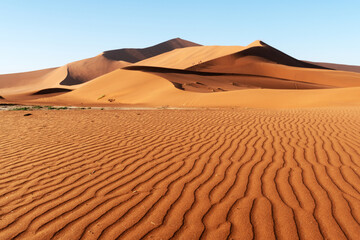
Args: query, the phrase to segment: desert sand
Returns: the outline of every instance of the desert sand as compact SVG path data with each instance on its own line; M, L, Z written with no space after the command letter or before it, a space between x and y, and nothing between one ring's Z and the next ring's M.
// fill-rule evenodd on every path
M0 239L140 239L167 239L171 238L192 239L276 239L356 239L360 232L360 107L333 107L278 110L245 109L225 110L149 110L111 111L89 110L33 111L32 116L24 117L22 112L10 111L1 113L1 127L0 135L2 142L0 178L1 204Z
M357 66L314 62L298 60L261 41L255 41L247 46L204 46L177 38L145 49L122 49L106 51L94 57L70 63L60 67L24 73L0 75L0 125L0 239L358 239L360 235L360 73ZM36 107L27 110L15 104L29 105L76 106L83 108L62 108L58 110Z

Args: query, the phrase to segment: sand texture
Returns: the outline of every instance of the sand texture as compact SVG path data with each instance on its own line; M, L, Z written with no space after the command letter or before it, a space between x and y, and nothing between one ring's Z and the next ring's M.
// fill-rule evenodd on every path
M155 110L107 111L93 110L33 111L31 116L23 117L24 112L0 111L2 149L0 156L0 239L192 239L357 239L360 233L360 107L335 107L297 110L262 110L258 109L210 110Z

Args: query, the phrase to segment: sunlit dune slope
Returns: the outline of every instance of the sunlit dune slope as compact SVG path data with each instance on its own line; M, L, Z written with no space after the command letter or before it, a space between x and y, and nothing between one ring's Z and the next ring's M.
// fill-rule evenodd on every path
M241 46L198 46L194 47L189 47L175 50L138 62L131 66L149 66L180 69L185 69L202 62L211 60L219 57L228 55L239 51L245 48Z
M0 83L2 87L0 89L0 95L4 96L21 95L30 95L44 89L53 88L74 89L74 87L64 86L59 85L68 75L67 67L63 65L63 67L23 73L18 73L6 75L0 75Z

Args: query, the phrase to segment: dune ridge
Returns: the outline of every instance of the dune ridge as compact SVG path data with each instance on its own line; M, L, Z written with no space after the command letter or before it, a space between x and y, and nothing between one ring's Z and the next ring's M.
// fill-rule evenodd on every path
M170 40L169 40L153 46L147 48L139 49L134 49L128 48L115 50L105 51L103 54L103 56L111 60L115 60L117 61L121 60L127 62L133 63L165 53L171 51L175 49L196 46L200 46L202 45L192 42L179 38L175 38Z
M359 107L292 109L277 111L254 109L241 110L103 111L73 111L55 112L37 111L29 118L22 117L22 112L11 112L1 113L0 139L6 140L0 153L0 239L7 239L149 239L153 238L220 239L234 238L247 239L259 238L274 239L355 239L360 233L360 164ZM17 121L17 125L4 123Z

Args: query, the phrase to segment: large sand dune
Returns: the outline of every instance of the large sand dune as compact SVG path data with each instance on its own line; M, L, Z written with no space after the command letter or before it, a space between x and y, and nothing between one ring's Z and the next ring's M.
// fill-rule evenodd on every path
M360 234L360 107L342 107L338 108L271 110L180 110L114 111L35 111L31 117L23 117L23 112L0 112L2 148L0 152L0 239L179 239L357 239Z
M119 69L96 79L69 93L54 97L39 99L32 103L43 103L50 102L57 105L66 104L104 106L120 106L125 105L148 106L162 107L162 106L185 107L242 107L277 108L300 107L325 106L356 104L360 104L360 87L348 88L320 89L305 90L291 89L286 90L276 89L246 89L234 91L228 91L205 93L193 91L186 91L178 89L172 82L156 74L145 72ZM181 75L179 76L170 75L171 80L175 81L179 78L184 80ZM192 77L185 73L185 80ZM203 81L209 83L209 78Z
M146 106L201 107L219 107L242 106L279 108L288 107L304 107L338 105L351 103L355 104L359 103L360 73L330 69L314 64L298 60L260 41L256 41L245 47L237 46L198 46L178 39L174 39L146 49L138 49L145 59L132 64L118 59L124 59L128 60L123 51L115 50L118 55L117 60L106 58L105 53L95 57L71 63L59 69L34 72L31 76L42 73L45 77L35 77L25 85L21 85L23 79L15 84L11 93L20 93L7 96L9 88L3 88L0 94L10 101L19 103L73 105L106 105L119 106L133 104ZM52 72L61 70L63 74L59 77L46 77ZM3 75L3 85L9 84L9 77ZM156 56L151 57L149 52ZM170 48L175 49L166 52ZM70 90L74 92L65 93Z
M17 101L22 98L25 100L31 99L31 95L42 90L46 91L49 88L53 89L55 88L72 90L78 88L80 84L91 80L120 68L126 67L136 60L138 61L164 53L178 48L182 48L192 46L199 46L199 44L194 43L178 38L167 41L148 48L140 49L122 49L103 52L102 54L94 57L70 63L62 67L23 73L0 75L0 94L7 96L9 95L8 99Z

